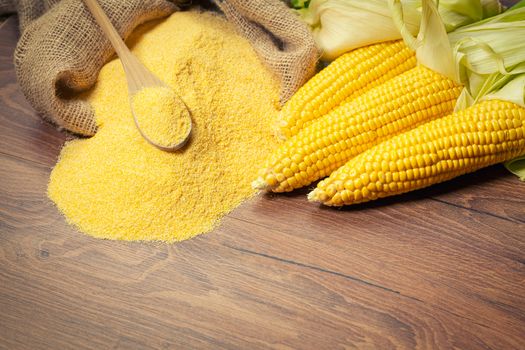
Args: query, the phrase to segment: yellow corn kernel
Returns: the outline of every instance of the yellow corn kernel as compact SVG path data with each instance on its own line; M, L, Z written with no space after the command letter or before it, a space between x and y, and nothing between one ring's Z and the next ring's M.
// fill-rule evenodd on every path
M316 75L302 87L296 93L284 106L280 115L280 135L288 139L314 120L324 115L339 105L348 101L360 95L374 87L416 66L415 54L401 40L375 44L354 50L341 56Z
M461 88L451 80L423 66L418 66L372 89L354 100L335 109L328 114L320 118L283 143L279 149L269 157L269 160L259 174L260 178L253 184L257 188L270 190L276 192L286 192L309 184L328 175L356 155L393 136L413 128L430 120L442 117L452 112ZM299 182L289 183L290 174L284 174L282 169L291 166L290 161L299 169L304 169L308 175ZM402 106L411 104L415 105L409 109ZM403 167L402 163L397 165Z
M489 100L481 102L466 109L422 125L379 144L352 159L318 184L317 188L308 195L309 200L332 206L348 205L411 191L454 178L460 175L525 154L525 108L506 101ZM424 161L408 169L399 169L390 176L381 178L377 176L379 183L373 191L362 183L363 173L355 172L354 169L365 169L368 162L381 162L387 158L394 159L400 154L405 154L409 152L397 152L417 147L420 152L432 149L432 153L421 153L415 156ZM377 170L372 168L367 176L372 178ZM464 144L465 139L472 140L470 144ZM326 194L326 188L331 188L330 194ZM518 139L513 135L522 135Z

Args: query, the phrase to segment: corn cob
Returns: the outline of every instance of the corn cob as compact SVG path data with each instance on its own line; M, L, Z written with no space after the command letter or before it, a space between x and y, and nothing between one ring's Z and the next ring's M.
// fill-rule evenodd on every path
M308 195L309 200L332 206L338 206L369 201L379 198L394 195L429 186L484 167L511 159L525 153L525 109L510 102L492 100L485 101L437 120L432 121L388 140L355 157L318 184L317 188Z
M280 115L281 122L280 133L284 138L288 138L296 134L303 127L309 124L313 120L324 115L337 106L358 96L375 86L379 85L397 75L416 66L416 60L414 52L405 45L403 40L375 44L354 50L341 56L316 75L302 87L298 91L285 105Z
M327 175L344 164L351 158L382 141L433 119L444 116L452 112L461 88L451 80L422 66L418 66L373 89L319 119L282 144L280 148L269 158L264 169L260 170L260 177L252 184L255 188L271 190L275 192L285 192L305 186Z

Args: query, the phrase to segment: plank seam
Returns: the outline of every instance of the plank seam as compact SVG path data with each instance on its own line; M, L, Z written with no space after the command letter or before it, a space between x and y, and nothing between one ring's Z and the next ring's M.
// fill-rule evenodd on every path
M29 159L19 156L7 153L4 153L6 152L0 150L0 156L5 156L11 158L27 163L35 165L38 165L50 170L54 167L54 164L52 165L42 163L42 162Z
M400 292L393 289L370 282L353 276L348 275L335 271L322 268L314 265L310 265L276 256L258 252L243 248L232 246L228 244L223 244L225 247L244 253L261 257L275 260L283 263L292 265L320 272L329 274L347 279L367 286L376 288L392 293L414 300L421 302L424 302L417 298L410 296L405 295Z
M1 24L0 22L0 30L2 30L4 26L5 26L12 21L13 15L9 15Z
M437 202L452 206L452 207L459 208L475 212L479 214L482 214L490 216L510 222L515 223L525 223L525 220L507 218L502 216L485 211L467 207L440 199L433 197L428 197L428 198Z
M398 295L405 298L419 302L458 318L465 320L482 327L486 328L504 335L501 331L483 323L480 323L468 317L456 313L446 308L436 305L427 304L425 301L415 297L404 294L399 291L370 282L359 278L334 271L325 269L312 265L301 263L296 261L290 260L267 254L257 252L246 249L233 246L226 244L222 245L228 248L240 252L274 260L284 263L328 274L335 276L344 278L351 281L371 287L380 289L384 291Z

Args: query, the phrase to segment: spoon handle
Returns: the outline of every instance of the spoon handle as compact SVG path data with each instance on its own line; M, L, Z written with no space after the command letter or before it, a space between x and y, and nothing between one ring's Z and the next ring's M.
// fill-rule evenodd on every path
M105 35L109 40L121 61L125 71L128 83L128 88L131 96L144 87L164 84L150 72L130 51L96 0L84 0L85 3Z

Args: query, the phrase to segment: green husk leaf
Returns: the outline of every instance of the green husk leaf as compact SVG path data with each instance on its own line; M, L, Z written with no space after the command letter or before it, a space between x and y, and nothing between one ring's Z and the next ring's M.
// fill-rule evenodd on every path
M481 100L502 100L511 102L521 106L525 108L525 74L522 74L514 77L501 88L499 89L494 89L497 91L490 93L488 93L481 98Z
M456 81L463 83L465 87L458 99L455 110L465 109L481 100L497 99L512 102L525 108L525 0L523 0L512 8L501 14L458 29L448 35L448 39L453 47L453 52L443 44L441 55L445 56L443 62L439 64L439 58L432 58L433 50L439 57L439 40L442 40L443 30L438 31L438 25L432 26L432 20L440 20L431 6L425 11L425 5L433 5L423 2L424 8L420 33L416 39L409 35L406 30L401 32L407 44L416 49L419 62L441 73L447 69L448 53L453 57L452 72ZM504 163L508 169L525 181L525 155ZM393 0L393 13L399 17L399 10L394 8L399 5L399 0ZM418 54L426 47L428 55ZM400 19L397 26L404 25ZM426 35L427 41L422 40Z
M400 36L392 20L390 11L386 4L386 0L312 0L307 10L301 10L300 14L305 22L310 25L317 44L323 54L323 59L332 60L344 53L358 47L369 45L374 43L398 39ZM404 14L409 28L413 31L417 30L419 23L419 14L416 8L408 8Z
M494 16L502 12L503 12L504 9L502 5L499 0L498 1L488 0L481 0L482 7L483 11L483 17L481 18L486 18Z
M389 0L388 4L391 11L394 24L399 31L401 36L409 48L415 51L419 47L419 42L413 34L413 30L411 30L408 26L403 13L403 6L400 0Z
M512 173L516 175L521 181L525 181L525 155L524 155L511 160L504 163L505 167Z
M412 36L417 34L421 22L422 0L399 0L398 18L393 17L388 5L390 0L311 0L306 9L302 4L303 0L296 0L295 5L300 6L298 12L303 20L310 25L315 39L323 54L324 59L332 60L343 53L359 47L379 42L400 39L401 35L394 22L402 18L403 28ZM482 19L485 13L491 13L501 7L498 0L441 0L439 10L443 18L447 32Z
M449 34L449 39L453 47L453 51L456 67L456 79L466 86L456 105L456 110L465 108L477 102L487 95L496 96L501 99L514 101L523 106L520 100L521 88L511 94L511 89L518 88L522 78L516 78L525 72L525 1L522 1L515 6L501 14L461 28ZM505 89L500 93L496 95L500 89Z
M456 105L456 110L466 108L482 100L496 99L512 102L525 108L525 1L521 1L513 7L502 14L459 29L449 35L449 39L454 45L454 54L457 65L457 74L465 86ZM505 162L505 166L509 171L518 176L520 180L525 181L525 154L512 160Z
M293 8L298 9L308 8L310 1L311 0L291 0L291 2L290 3Z
M416 49L416 56L419 63L452 79L456 79L455 66L452 55L452 51L445 27L442 21L441 17L433 0L422 0L423 8L421 26L417 40L422 44Z
M401 0L389 0L389 6L392 11L395 23L407 45L416 51L416 56L419 63L454 80L459 81L455 67L452 51L446 29L443 23L441 16L435 3L431 0L422 0L422 7L421 24L417 38L414 38L406 26L406 22L402 16L402 5Z
M515 9L523 7L525 7L525 1L519 1L519 2L512 6L511 9L515 10Z

